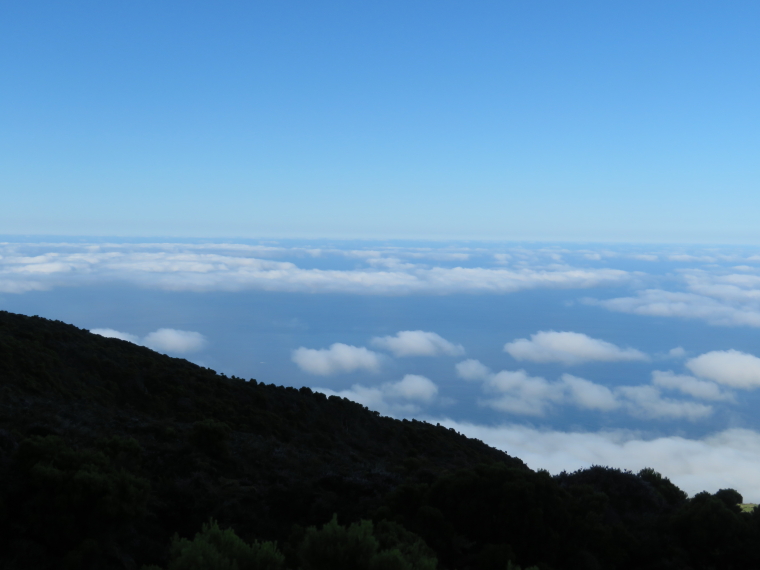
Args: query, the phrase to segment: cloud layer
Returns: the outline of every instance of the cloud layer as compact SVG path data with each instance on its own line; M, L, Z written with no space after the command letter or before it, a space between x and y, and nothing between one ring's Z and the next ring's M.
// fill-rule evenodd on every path
M303 248L282 248L236 244L0 244L0 292L15 293L65 286L120 281L145 287L181 291L227 291L260 290L272 291L377 294L509 293L533 288L586 288L624 283L631 279L630 272L618 269L548 265L538 262L504 267L459 265L469 259L469 254L462 252L419 251L413 248L397 251L390 255L376 251L326 251ZM360 259L365 267L349 269L303 268L293 261L281 261L270 258L284 256L322 259L330 255ZM434 264L418 262L424 260Z
M702 268L687 269L679 272L683 290L671 291L658 288L649 288L638 292L635 296L615 298L606 300L588 300L587 302L615 311L649 316L699 319L718 326L760 326L760 275L755 274L760 270L756 265L759 259L756 255L744 259L753 264L728 267L713 266L710 270ZM702 261L695 257L688 261ZM714 262L717 258L708 258Z
M678 436L647 438L636 432L621 430L594 432L567 432L537 429L518 425L488 426L448 420L433 420L489 444L523 460L533 469L545 469L555 474L565 470L570 471L595 465L608 465L637 472L642 468L651 467L669 477L676 484L691 495L707 489L711 494L722 488L734 488L740 491L747 502L760 502L760 433L745 429L728 429L702 439L689 439Z
M621 361L649 360L645 354L637 350L630 348L622 349L611 343L601 340L592 338L582 333L570 332L541 331L532 335L530 340L523 338L506 344L503 349L518 361L547 362L558 362L568 365L580 364L585 362L594 361L616 362Z
M713 325L726 326L760 326L760 311L753 307L735 306L731 304L702 295L685 292L675 292L656 289L641 291L636 297L626 297L600 301L590 300L586 302L598 305L613 311L636 314L645 316L672 317L704 320Z
M20 294L54 288L120 282L148 288L181 291L268 291L386 295L473 293L502 294L533 289L582 289L626 285L634 288L632 296L586 301L611 310L641 315L699 319L721 326L760 326L760 256L745 250L735 250L622 247L590 249L509 245L428 247L377 245L363 249L309 246L282 246L267 244L207 243L0 243L0 293ZM662 274L663 268L676 265L675 274ZM631 262L653 273L631 270ZM346 268L345 259L356 261L356 267Z

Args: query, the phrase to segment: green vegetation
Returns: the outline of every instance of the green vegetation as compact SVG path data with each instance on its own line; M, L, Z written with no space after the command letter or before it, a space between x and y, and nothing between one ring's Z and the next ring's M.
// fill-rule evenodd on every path
M336 514L332 519L319 530L315 527L308 528L304 537L297 549L300 566L304 570L435 570L437 562L433 553L420 538L409 532L399 525L385 521L376 526L369 520L362 520L345 527L338 524Z
M251 544L246 543L231 529L222 530L214 519L203 525L202 530L191 540L180 538L177 534L173 537L169 552L169 561L168 570L282 570L284 566L284 557L273 542L261 542L255 541ZM160 570L159 566L145 566L142 570Z
M555 476L530 470L520 460L438 425L389 419L341 398L218 375L213 371L118 340L102 338L63 323L0 312L0 528L5 544L0 551L0 568L228 569L307 570L351 568L371 570L529 569L544 570L733 569L760 568L760 510L746 506L740 494L730 488L689 498L666 477L648 468L635 473L600 466Z

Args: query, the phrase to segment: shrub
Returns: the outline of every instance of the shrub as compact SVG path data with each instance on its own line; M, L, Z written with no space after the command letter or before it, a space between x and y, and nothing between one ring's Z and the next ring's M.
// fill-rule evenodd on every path
M374 535L378 541L381 551L378 557L386 552L396 552L407 564L403 567L415 570L436 570L437 560L434 553L419 536L409 531L400 524L386 520L382 520L374 526ZM391 555L382 557L391 564ZM386 568L396 568L397 566L390 565ZM373 565L377 563L373 559Z
M399 524L383 520L376 527L370 520L362 520L347 527L338 524L336 514L333 518L319 530L314 527L308 528L299 549L299 556L303 570L435 570L438 562L432 552L418 536L406 530Z
M368 570L370 562L377 552L379 545L373 534L373 526L371 521L364 520L347 527L340 526L337 521L337 516L333 515L332 519L319 530L314 527L309 527L299 550L299 554L304 570Z
M412 570L412 567L397 548L390 550L386 550L378 553L370 560L370 570Z
M203 526L201 532L197 533L193 540L183 539L176 535L172 540L168 570L279 570L284 568L284 557L273 542L255 542L250 545L237 536L233 529L221 530L216 521L212 520Z

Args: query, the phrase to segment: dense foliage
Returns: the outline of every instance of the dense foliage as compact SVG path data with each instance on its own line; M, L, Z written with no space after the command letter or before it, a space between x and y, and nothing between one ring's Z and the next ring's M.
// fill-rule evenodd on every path
M5 547L0 550L0 568L231 568L294 569L349 568L416 570L467 568L490 570L535 566L541 569L743 569L760 567L760 511L741 512L742 496L730 488L689 498L668 479L648 468L636 474L600 466L556 476L530 470L519 460L439 425L389 419L341 398L218 375L212 371L120 340L99 337L64 323L0 312L0 531Z

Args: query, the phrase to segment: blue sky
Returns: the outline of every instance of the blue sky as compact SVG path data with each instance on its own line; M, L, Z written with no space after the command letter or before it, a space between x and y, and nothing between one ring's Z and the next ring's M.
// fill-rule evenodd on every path
M664 2L387 2L379 4L348 2L199 2L61 3L31 1L0 6L0 187L4 188L0 220L7 234L110 235L135 236L477 239L723 243L757 243L759 123L756 25L760 10L756 3Z
M337 393L394 417L416 417L448 425L554 473L599 463L632 469L654 466L691 493L734 486L749 500L760 501L760 390L760 240L757 229L760 140L758 3L658 2L256 2L29 3L0 5L0 308L55 318L246 378Z

